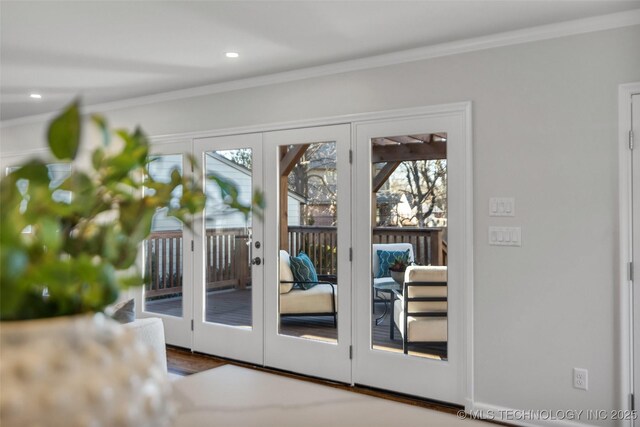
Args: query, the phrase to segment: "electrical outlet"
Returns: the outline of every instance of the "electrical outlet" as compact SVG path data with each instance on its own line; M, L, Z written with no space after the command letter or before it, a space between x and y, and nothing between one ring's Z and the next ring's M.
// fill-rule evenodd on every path
M588 370L580 368L573 368L573 384L574 388L584 390L588 390Z

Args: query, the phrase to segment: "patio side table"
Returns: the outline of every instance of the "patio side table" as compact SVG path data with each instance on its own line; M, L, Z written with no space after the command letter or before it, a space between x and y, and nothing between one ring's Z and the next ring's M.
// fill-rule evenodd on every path
M388 298L384 300L385 307L383 312L381 316L375 319L375 326L379 325L383 320L385 316L389 313L390 319L390 338L393 339L393 322L394 308L393 303L395 292L400 292L402 289L400 285L391 279L387 282L379 283L374 283L373 287L375 291L377 291L388 294Z

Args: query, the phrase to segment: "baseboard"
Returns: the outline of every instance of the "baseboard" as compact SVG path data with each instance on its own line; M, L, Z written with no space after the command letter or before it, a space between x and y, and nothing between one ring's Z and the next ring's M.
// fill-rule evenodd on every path
M510 425L526 427L538 427L542 426L557 427L582 427L591 426L591 424L585 424L587 414L585 410L577 420L576 418L578 414L574 412L564 415L563 411L557 410L542 411L514 409L478 402L469 402L465 408L467 413L478 418L505 423ZM576 416L571 418L574 414Z

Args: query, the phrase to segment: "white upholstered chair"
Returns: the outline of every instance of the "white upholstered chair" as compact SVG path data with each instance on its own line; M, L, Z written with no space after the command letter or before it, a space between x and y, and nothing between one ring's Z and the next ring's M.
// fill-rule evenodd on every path
M405 272L403 290L402 294L397 293L397 298L394 303L394 321L403 338L403 350L406 355L408 351L408 345L416 343L424 343L439 344L446 343L448 338L448 330L447 315L448 307L447 266L409 266Z
M165 338L163 322L160 318L154 317L147 318L140 318L130 323L123 324L123 327L131 331L136 336L137 340L148 346L154 355L157 362L166 373L167 369L167 364Z
M281 317L288 316L322 316L324 315L333 316L334 326L337 326L337 299L336 284L325 280L326 276L319 276L319 280L312 288L305 290L294 287L295 282L289 263L289 254L285 251L281 249L279 262L280 270L280 306L279 308Z

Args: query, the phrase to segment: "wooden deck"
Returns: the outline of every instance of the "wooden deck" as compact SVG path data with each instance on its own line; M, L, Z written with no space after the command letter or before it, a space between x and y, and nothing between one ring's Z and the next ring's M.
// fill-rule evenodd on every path
M207 296L206 317L207 322L220 323L235 326L251 326L251 312L250 308L251 288L241 290L236 290L209 292ZM295 317L281 318L280 334L311 339L328 340L335 341L337 337L337 331L333 324L333 318L329 316L313 316ZM382 322L378 325L373 324L373 346L377 349L402 352L402 341L400 333L396 328L394 341L390 339L390 320L388 312ZM181 317L182 313L182 297L177 297L155 300L146 303L146 311ZM427 347L421 348L416 345L411 347L414 351L410 351L411 355L432 357L436 354L442 355L442 349L434 351ZM384 302L375 303L374 319L378 317L384 312Z

